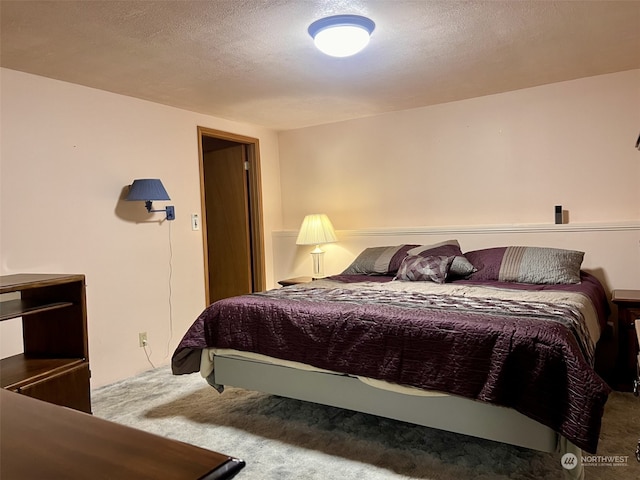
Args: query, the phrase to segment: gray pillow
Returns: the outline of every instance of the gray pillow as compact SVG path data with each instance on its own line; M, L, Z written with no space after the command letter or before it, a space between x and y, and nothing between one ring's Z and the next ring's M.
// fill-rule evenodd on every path
M354 275L358 274L371 275L392 275L396 273L403 259L411 248L415 247L415 245L399 245L395 246L372 247L364 249L347 269L342 272L342 275Z
M450 274L454 276L461 277L467 277L471 274L476 271L474 266L464 255L459 255L454 257L453 261L450 267Z
M475 281L492 280L536 284L576 284L581 283L580 270L585 252L552 248L513 246L479 250L465 253L466 258L476 267L477 271L471 275L470 279Z

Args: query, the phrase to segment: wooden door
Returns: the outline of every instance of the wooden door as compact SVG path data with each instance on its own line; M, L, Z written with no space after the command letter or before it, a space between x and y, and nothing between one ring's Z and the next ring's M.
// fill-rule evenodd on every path
M208 256L209 300L212 302L220 299L252 292L252 270L247 173L245 168L246 156L246 146L242 144L235 144L203 154L206 227Z

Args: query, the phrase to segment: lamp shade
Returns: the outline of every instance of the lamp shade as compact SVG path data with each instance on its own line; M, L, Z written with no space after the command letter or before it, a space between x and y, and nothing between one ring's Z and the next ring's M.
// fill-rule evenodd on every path
M135 179L130 188L126 200L135 201L171 200L160 179Z
M318 245L328 243L336 242L337 238L332 224L326 214L311 214L304 217L296 242L297 245Z

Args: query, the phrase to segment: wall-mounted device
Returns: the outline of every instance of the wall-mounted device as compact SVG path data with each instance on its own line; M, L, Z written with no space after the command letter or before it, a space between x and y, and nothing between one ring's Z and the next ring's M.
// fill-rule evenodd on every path
M195 213L192 213L191 216L192 229L193 231L197 231L200 230L200 225L199 214Z
M555 208L555 224L562 224L564 223L563 218L563 213L562 206L560 205L556 205Z

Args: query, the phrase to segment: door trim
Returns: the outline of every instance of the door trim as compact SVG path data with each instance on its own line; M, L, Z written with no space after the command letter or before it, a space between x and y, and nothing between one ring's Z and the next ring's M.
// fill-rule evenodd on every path
M211 304L209 285L209 262L208 255L206 207L204 193L204 155L202 141L203 136L216 138L245 144L249 166L248 182L249 200L250 241L252 252L251 258L252 276L252 285L253 291L265 291L266 285L264 235L262 208L261 179L259 139L198 126L197 128L198 140L201 212L201 228L203 240L205 291L207 305Z

